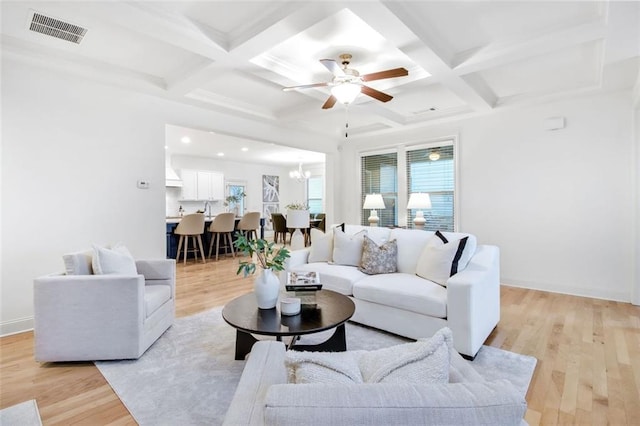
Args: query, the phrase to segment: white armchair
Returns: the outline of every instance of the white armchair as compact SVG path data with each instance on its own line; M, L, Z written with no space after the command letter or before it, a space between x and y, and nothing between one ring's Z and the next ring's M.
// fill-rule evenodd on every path
M71 361L87 361L117 359L137 359L172 325L175 315L175 259L164 260L139 260L135 262L138 275L48 275L34 280L34 307L35 359L42 362Z

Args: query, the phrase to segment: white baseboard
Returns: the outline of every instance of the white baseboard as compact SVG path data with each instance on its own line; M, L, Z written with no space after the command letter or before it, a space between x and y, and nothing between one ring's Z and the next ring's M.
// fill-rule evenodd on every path
M501 280L501 284L506 286L529 289L576 296L623 302L630 303L631 301L630 294L626 294L622 291L618 291L577 287L558 284L534 282L502 278Z
M27 317L19 319L8 321L0 323L0 337L16 334L28 331L33 330L34 326L34 317Z

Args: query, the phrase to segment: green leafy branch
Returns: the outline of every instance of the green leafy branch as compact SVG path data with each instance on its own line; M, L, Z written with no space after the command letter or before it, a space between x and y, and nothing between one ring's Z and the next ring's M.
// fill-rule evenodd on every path
M274 242L269 242L263 239L258 239L250 240L240 233L236 233L236 239L234 244L238 250L252 259L249 261L240 261L237 274L243 273L245 277L251 274L255 273L257 265L261 266L264 269L271 269L275 271L280 271L284 270L284 264L286 259L290 257L289 251L285 247L276 248ZM257 262L252 261L255 254Z

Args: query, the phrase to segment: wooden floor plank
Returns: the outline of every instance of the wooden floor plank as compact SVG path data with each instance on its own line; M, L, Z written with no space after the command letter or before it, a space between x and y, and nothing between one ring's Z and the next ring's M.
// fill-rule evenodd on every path
M485 344L536 357L538 362L527 396L529 408L525 418L530 425L572 424L634 424L640 417L640 308L626 303L612 302L503 286L501 290L501 321ZM28 332L0 338L0 409L31 399L36 399L45 425L89 424L94 425L134 425L135 421L92 363L36 363L33 358L33 332ZM252 291L253 279L235 275L239 259L229 258L204 263L177 264L176 315L182 317L205 311L224 304L239 295Z

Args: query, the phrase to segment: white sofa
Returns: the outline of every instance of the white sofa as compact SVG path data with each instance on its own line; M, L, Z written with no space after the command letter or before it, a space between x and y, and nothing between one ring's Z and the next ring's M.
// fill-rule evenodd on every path
M363 230L378 244L396 239L397 245L397 272L377 275L367 275L354 266L339 265L330 261L309 263L309 255L314 246L292 252L284 271L318 271L324 288L349 296L357 306L352 321L415 339L429 337L444 326L452 329L456 351L472 359L500 320L500 272L498 247L489 245L477 245L475 236L461 233L441 233L451 242L468 236L465 249L470 257L467 266L448 279L445 286L437 284L415 274L422 251L434 234L430 231L395 228L369 227L354 225L345 225L345 234L352 235ZM285 284L287 273L280 273L281 284Z
M281 426L296 425L368 425L526 425L523 419L527 406L526 402L510 382L503 380L491 382L486 381L464 360L454 350L450 359L449 383L416 384L402 383L330 384L317 383L301 384L288 384L285 363L285 348L283 342L261 341L254 345L223 423L227 426L250 425L276 425Z
M87 258L88 265L81 267L82 271L74 275L64 274L47 275L34 280L34 318L35 360L42 362L111 360L116 359L137 359L172 325L175 317L175 260L135 260L136 275L107 274L101 275L92 274L90 254L78 253L75 258Z

